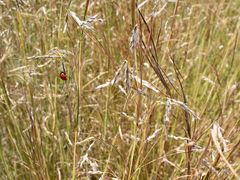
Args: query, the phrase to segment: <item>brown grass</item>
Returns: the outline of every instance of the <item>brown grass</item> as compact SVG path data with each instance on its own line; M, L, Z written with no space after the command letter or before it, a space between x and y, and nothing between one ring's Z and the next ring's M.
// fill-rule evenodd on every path
M200 2L179 0L173 1L150 0L142 1L133 0L129 1L116 0L106 1L63 1L22 1L0 1L1 10L0 19L0 142L0 179L150 179L239 179L240 173L240 125L240 71L239 67L240 51L239 41L240 17L240 4L238 0L204 1ZM67 82L60 79L59 74L63 69L63 63L67 74Z

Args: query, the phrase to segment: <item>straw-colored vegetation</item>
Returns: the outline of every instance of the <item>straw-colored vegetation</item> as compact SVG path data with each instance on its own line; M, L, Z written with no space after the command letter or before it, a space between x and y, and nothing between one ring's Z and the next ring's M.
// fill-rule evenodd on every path
M0 179L107 179L137 179L141 180L168 179L239 179L240 175L240 29L240 0L187 1L183 0L84 0L80 1L62 0L38 0L34 1L22 0L0 0L0 126ZM58 75L65 69L67 80L62 80Z

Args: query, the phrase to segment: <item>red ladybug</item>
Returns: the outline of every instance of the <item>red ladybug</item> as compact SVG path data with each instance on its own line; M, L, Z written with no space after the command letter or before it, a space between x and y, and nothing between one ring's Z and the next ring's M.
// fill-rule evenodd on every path
M67 76L65 72L61 72L60 74L60 78L65 81L66 79L67 81Z

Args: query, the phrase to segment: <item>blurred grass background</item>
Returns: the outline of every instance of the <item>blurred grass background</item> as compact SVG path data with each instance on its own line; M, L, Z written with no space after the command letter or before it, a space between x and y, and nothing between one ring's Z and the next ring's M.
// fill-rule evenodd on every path
M0 179L230 179L239 178L240 164L240 52L239 40L240 20L240 1L236 0L203 1L161 0L130 1L116 0L77 1L55 0L50 1L38 0L32 1L22 0L10 1L0 1L0 126ZM67 82L60 79L59 75L63 68L64 63L67 75Z

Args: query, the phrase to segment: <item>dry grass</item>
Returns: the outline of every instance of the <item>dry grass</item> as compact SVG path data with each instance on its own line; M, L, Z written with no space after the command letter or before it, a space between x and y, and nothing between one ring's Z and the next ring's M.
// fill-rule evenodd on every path
M84 1L58 0L47 1L8 0L0 2L1 9L0 18L0 167L0 179L144 179L240 179L240 68L240 43L239 39L240 21L240 4L238 0L188 1L176 0L166 1L162 0L128 1L118 0ZM63 70L62 63L66 69L67 81L60 80L59 73Z

